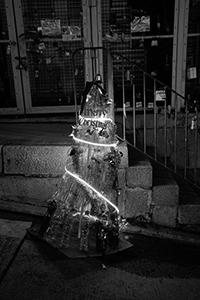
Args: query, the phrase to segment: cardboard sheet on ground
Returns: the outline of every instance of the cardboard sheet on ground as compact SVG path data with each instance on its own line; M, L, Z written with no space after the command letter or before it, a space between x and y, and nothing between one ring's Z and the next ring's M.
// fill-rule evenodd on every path
M95 257L102 256L102 253L96 251L96 242L95 233L91 231L90 239L89 248L88 252L84 252L80 251L79 250L80 239L77 238L77 228L74 228L74 229L71 235L70 246L70 248L59 247L58 239L54 242L47 241L39 234L39 230L41 225L41 220L37 219L27 231L32 235L41 240L45 242L59 251L65 255L70 258L76 258ZM106 253L103 255L108 255L116 253L132 247L132 244L125 240L124 235L123 233L120 233L119 238L119 242L117 246L118 247L112 248L108 246L110 245L108 245Z

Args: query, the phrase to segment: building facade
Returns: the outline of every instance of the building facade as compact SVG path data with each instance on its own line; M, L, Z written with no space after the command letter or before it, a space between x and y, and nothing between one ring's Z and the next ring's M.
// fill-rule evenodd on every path
M146 97L145 105L150 106L154 102L152 81L146 82L146 92L143 88L144 84L141 74L133 68L134 62L143 70L183 96L177 102L173 95L168 95L167 104L174 108L175 102L179 110L185 106L184 97L193 101L197 101L200 88L199 75L200 19L200 1L196 0L138 0L134 1L124 0L39 0L0 0L0 115L25 115L74 112L76 104L80 104L86 81L92 81L97 73L101 74L105 88L109 90L112 83L113 95L116 109L122 107L123 90L121 66L121 60L123 56L127 59L124 65L125 88L125 96L127 105L133 108L132 90L130 82L134 80L137 106L143 106L144 92ZM107 67L109 64L107 50L111 53L113 71L110 75ZM111 81L107 79L111 76Z

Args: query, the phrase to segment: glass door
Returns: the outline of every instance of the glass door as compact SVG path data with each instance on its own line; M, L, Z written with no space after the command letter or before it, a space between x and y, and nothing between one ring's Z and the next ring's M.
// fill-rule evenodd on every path
M143 74L137 68L133 69L132 63L136 63L141 69L150 74L156 79L161 81L171 87L172 83L173 47L174 28L175 0L142 0L124 0L118 1L116 0L110 1L102 0L102 26L103 46L110 49L113 54L114 99L116 108L121 110L123 106L122 59L119 55L125 56L124 69L124 74L125 103L127 111L132 109L133 103L133 82L134 84L136 99L136 108L141 109L144 103ZM146 85L146 103L147 107L152 109L154 98L154 91L153 80L147 80ZM104 66L104 72L106 72L106 66ZM172 101L169 98L169 103Z
M188 29L187 40L186 73L186 84L185 88L186 90L186 96L188 100L189 111L194 113L196 108L200 111L200 59L199 55L200 51L200 1L194 0L190 2L189 12L189 16Z
M15 20L13 7L12 0L0 0L0 115L13 114L24 114L23 93L21 82L21 68L18 51L19 50L17 40L14 20Z
M21 69L26 111L27 114L44 113L51 113L75 111L73 80L73 71L75 75L77 95L77 101L80 102L81 96L84 90L84 53L80 52L75 57L75 68L72 64L72 55L75 50L84 46L82 35L83 29L82 4L82 0L31 0L14 0L15 13L17 16L16 23L18 36L20 56L26 67Z

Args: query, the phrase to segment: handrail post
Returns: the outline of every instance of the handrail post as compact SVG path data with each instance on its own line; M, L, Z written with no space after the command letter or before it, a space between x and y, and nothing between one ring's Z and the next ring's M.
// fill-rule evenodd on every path
M146 75L144 71L143 76L143 97L144 113L144 121L143 119L144 123L143 121L144 127L144 152L146 155Z
M113 122L114 120L114 97L113 80L113 62L111 53L110 49L107 49L107 85L108 97L111 101L112 100L111 106L112 116Z
M73 82L74 96L75 110L76 124L78 124L78 110L77 99L76 86L75 71L75 65L74 60L76 52L73 52L72 57L72 74Z
M156 81L154 78L154 159L157 160L157 112L156 97Z
M164 158L165 162L165 166L167 166L167 99L165 99L164 104L164 123L165 121L164 128L164 139L165 153ZM165 92L166 94L166 90L165 88Z
M124 58L122 58L122 90L123 96L122 94L123 102L123 138L124 142L126 138L125 128L126 124L125 123L126 112L125 103L125 90L124 75Z
M184 141L185 145L185 153L184 158L185 156L184 169L184 178L187 179L187 165L188 153L187 149L188 145L188 102L186 99L185 104L185 137Z
M196 104L195 109L195 120L196 126L194 127L195 133L195 147L194 151L195 155L195 186L197 183L197 165L198 159L197 155L198 151L198 109Z
M134 72L134 68L133 66L132 82L132 88L133 104L133 144L135 148L136 146L136 104L135 89L135 84L134 80L135 80Z
M178 106L177 101L177 97L175 94L175 102L174 106L175 110L174 127L174 171L176 174L177 170L177 112Z

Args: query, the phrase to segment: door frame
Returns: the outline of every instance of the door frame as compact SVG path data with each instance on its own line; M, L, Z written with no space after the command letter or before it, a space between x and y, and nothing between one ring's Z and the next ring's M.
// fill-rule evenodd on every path
M172 75L172 89L174 90L184 97L185 97L186 70L187 45L188 36L188 32L189 10L190 0L175 0L174 17L174 21L173 44L173 52ZM180 111L181 107L184 107L185 102L182 98L178 97L172 92L172 102L171 104L173 108L176 106L177 111Z
M18 43L15 24L15 17L13 5L13 1L11 0L5 0L5 6L7 22L9 40L0 40L0 43L6 43L11 46L10 47L10 51L12 66L12 70L13 74L14 84L16 100L16 107L10 107L0 108L0 115L10 115L23 114L25 113L23 92L21 77L21 71L22 70L18 69L19 62L17 59L18 56L19 58Z
M60 113L71 112L75 112L75 105L49 106L32 106L31 91L30 83L30 79L28 70L21 69L22 77L22 82L24 91L25 113L27 114L48 113ZM17 15L17 21L16 25L17 29L19 46L19 53L20 57L27 57L26 40L24 32L25 32L23 20L22 9L21 0L15 0L14 3L14 8Z

